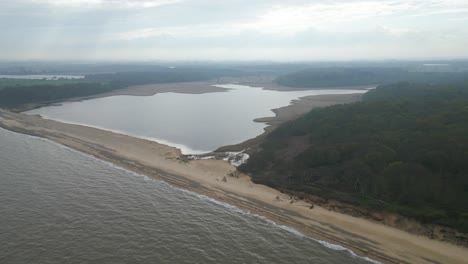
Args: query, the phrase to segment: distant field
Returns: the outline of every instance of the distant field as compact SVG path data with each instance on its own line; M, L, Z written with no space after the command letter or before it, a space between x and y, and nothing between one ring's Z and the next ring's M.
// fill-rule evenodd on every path
M0 89L2 89L6 87L16 87L14 86L21 87L29 86L44 85L53 85L55 86L67 84L84 83L88 83L90 82L82 79L71 79L55 80L51 80L29 79L14 79L0 78Z

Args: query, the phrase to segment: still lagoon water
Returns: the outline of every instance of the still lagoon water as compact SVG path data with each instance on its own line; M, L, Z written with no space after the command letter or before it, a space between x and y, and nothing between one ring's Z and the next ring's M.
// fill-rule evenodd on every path
M261 117L274 116L272 109L289 105L292 100L311 95L363 93L367 90L333 90L275 91L265 90L261 88L229 84L218 86L229 90L225 92L198 94L162 93L151 96L142 97L134 96L117 96L88 100L80 102L69 102L58 105L45 107L29 111L28 114L39 114L47 118L69 123L81 124L118 132L125 134L148 139L180 148L184 154L193 154L209 152L222 146L240 143L261 134L267 126L263 123L254 122L253 120Z

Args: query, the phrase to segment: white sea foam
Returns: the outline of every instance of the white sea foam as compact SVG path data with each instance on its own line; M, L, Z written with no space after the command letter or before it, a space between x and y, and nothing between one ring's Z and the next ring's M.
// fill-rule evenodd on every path
M326 247L333 250L340 251L345 251L352 255L353 257L362 259L375 264L382 264L379 261L371 259L367 257L363 257L356 254L351 250L346 248L339 245L329 243L325 241L314 239L312 240L314 240Z
M221 206L231 211L247 217L249 217L260 220L300 237L304 237L315 241L329 249L337 251L344 251L348 253L353 257L365 260L371 263L377 264L381 264L381 262L365 257L359 256L351 250L339 245L334 244L321 240L308 237L299 231L291 227L283 225L280 225L265 217L257 214L251 213L250 211L241 209L236 206L211 198L205 195L196 193L195 192L180 188L167 183L161 180L154 179L142 174L137 173L116 165L110 162L99 159L91 155L79 151L44 138L28 135L32 138L46 141L55 145L61 148L64 148L78 154L107 165L108 166L141 178L147 182L160 184L168 187L174 190L176 190L209 202L213 204Z
M277 225L278 227L295 235L299 237L304 237L305 235L297 230L288 226L282 225Z
M317 242L323 246L329 249L337 251L344 251L348 253L353 257L365 260L372 263L377 264L381 264L381 262L371 259L367 257L363 257L358 255L351 250L339 245L334 244L321 240L308 237L299 231L291 227L277 224L273 221L265 217L252 213L249 211L241 209L235 206L229 204L209 197L205 195L200 194L187 190L168 185L169 186L175 189L188 194L210 202L223 207L234 212L242 215L260 220L279 228L295 235L302 238L304 237L312 240Z
M30 135L24 134L28 137L36 140L43 141L47 142L57 147L62 149L66 149L76 153L78 153L82 155L89 156L89 157L91 156L87 154L76 150L68 147L59 143L52 141L46 138Z

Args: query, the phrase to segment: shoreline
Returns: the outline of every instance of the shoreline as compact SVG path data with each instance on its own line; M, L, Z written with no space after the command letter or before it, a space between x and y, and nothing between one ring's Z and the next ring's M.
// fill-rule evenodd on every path
M225 82L256 87L262 87L266 90L281 91L300 91L318 89L343 89L362 90L366 90L371 87L377 88L378 84L361 85L347 86L341 86L307 87L292 87L281 85L275 82L277 76L271 75L259 75L257 76L233 77L224 77L219 79L220 81Z
M203 82L189 82L167 83L158 84L136 85L122 89L114 90L110 92L80 97L76 97L55 101L26 104L17 109L12 110L15 112L26 112L38 108L54 105L58 105L69 102L76 102L107 97L116 96L151 96L160 93L167 93L169 92L185 94L199 94L221 92L227 92L229 89L213 86L213 85L220 84L214 81L205 81Z
M114 131L49 120L36 116L32 116L35 121L29 123L27 116L18 113L16 117L2 119L2 113L7 116L9 112L0 109L0 126L12 131L48 139L54 142L133 172L162 180L177 188L184 189L230 205L273 221L277 226L292 227L311 239L333 243L351 250L361 257L368 257L387 263L406 263L411 257L400 254L394 255L388 253L384 246L377 250L373 245L375 241L356 233L342 229L343 225L315 221L312 229L304 220L303 213L298 215L297 208L277 208L276 203L285 202L303 209L313 207L317 209L343 216L359 219L365 224L375 224L399 231L412 236L419 237L418 235L407 233L400 227L395 228L380 221L373 221L372 217L354 217L346 210L335 210L342 205L323 204L314 200L299 201L294 193L282 192L263 185L253 183L248 175L241 175L237 178L231 173L237 169L229 163L230 169L220 163L228 161L197 159L193 160L182 154L180 150L145 138L137 138ZM342 94L338 95L315 95L302 97L292 101L289 105L272 110L275 116L255 119L254 121L266 124L265 130L261 135L238 144L219 148L215 151L196 156L207 156L214 155L219 159L219 152L237 151L253 149L261 142L262 138L275 129L278 125L296 118L314 108L359 101L363 94ZM256 87L261 87L266 90L289 91L294 88L280 87L268 80L255 77L244 79L219 79L215 81L160 84L134 86L104 94L80 98L73 98L64 102L78 101L119 95L142 96L149 96L159 93L172 92L190 94L198 94L216 92L223 92L230 90L212 85L229 82ZM143 155L152 155L155 150L166 159L163 163L173 161L187 166L204 167L196 173L203 174L207 172L213 176L213 170L220 175L224 174L225 182L222 175L213 180L219 182L230 183L241 178L249 182L249 186L239 190L205 188L207 177L197 178L192 170L187 175L178 171L172 173L172 165L168 168L161 163L154 164L142 162L141 156L126 158L124 149L115 150L115 142L101 142L90 134L101 135L117 135L117 140L128 139L141 144L143 149L143 142L161 147L154 147ZM241 192L253 188L252 192L264 188L278 194L272 201L264 201L264 197L252 199L248 194ZM427 253L410 262L427 263L437 263L441 256L432 259L425 257ZM94 129L94 131L77 131L66 131L72 127ZM371 86L364 87L338 87L326 89L365 89ZM463 251L457 253L459 257L456 263L467 256ZM442 254L442 263L446 263L448 254ZM438 240L451 247L457 247L456 245ZM219 166L224 168L219 174ZM327 228L317 228L316 224ZM301 214L300 220L295 218ZM377 243L383 246L387 243ZM458 247L462 250L467 248Z
M353 93L351 94L333 94L311 95L305 96L292 100L289 105L277 108L270 109L275 116L257 118L252 121L265 124L264 132L256 137L234 144L222 146L211 151L205 152L193 150L186 146L161 139L129 134L122 131L112 130L97 126L93 126L56 119L54 120L64 123L78 125L88 126L134 137L146 139L185 150L185 155L205 156L218 154L221 152L240 152L255 146L269 133L281 124L295 119L315 108L360 101L363 93ZM105 93L82 97L76 97L58 102L52 102L32 104L28 104L12 112L24 113L32 110L38 108L57 105L70 102L75 102L117 96L151 96L161 93L200 94L210 93L227 92L232 89L220 87L218 85L229 83L235 83L241 85L245 85L265 90L280 91L296 91L295 89L279 85L273 82L274 78L269 76L256 76L258 77L234 78L226 77L215 80L195 82L184 82L140 85L130 86L126 88ZM312 88L319 90L323 89L328 90L333 90L337 89L346 90L366 90L369 86L349 86L345 87ZM187 149L194 152L189 154Z
M461 263L468 258L468 251L464 248L447 243L413 235L391 227L331 211L316 205L310 210L311 204L304 201L296 201L288 195L266 186L253 183L249 176L241 174L237 177L230 177L229 173L235 170L234 166L225 161L215 160L185 160L180 150L151 141L131 137L103 130L77 125L66 124L55 121L0 110L0 127L16 132L45 138L134 172L162 180L176 187L188 190L237 207L242 210L248 211L271 220L277 224L291 227L310 237L346 247L358 255L387 263L438 263Z
M356 94L338 94L312 95L301 97L291 101L289 105L270 110L274 113L274 116L257 118L252 121L266 124L266 126L263 133L255 137L239 143L238 144L222 146L212 152L213 153L233 151L236 152L245 150L248 154L250 149L257 147L264 137L266 136L280 125L289 121L295 120L302 115L307 113L315 108L325 107L333 105L351 103L360 101L363 94L354 93Z
M374 87L377 85L346 86L334 87L322 87L300 88L289 87L280 85L274 82L275 76L252 76L250 77L223 77L206 81L190 82L158 83L154 84L134 85L104 93L86 96L69 98L64 100L39 103L33 103L24 105L18 112L22 112L45 106L64 103L67 102L74 102L107 97L116 96L152 96L159 93L169 93L167 92L186 94L199 94L221 92L227 92L229 89L216 86L214 85L231 84L236 84L262 88L263 90L282 91L296 91L328 89L360 90L364 90L370 87Z

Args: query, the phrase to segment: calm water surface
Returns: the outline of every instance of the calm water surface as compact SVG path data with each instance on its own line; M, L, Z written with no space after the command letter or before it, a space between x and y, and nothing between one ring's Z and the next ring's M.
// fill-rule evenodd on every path
M65 122L81 124L116 131L134 136L146 138L181 148L184 153L199 153L208 152L225 145L236 144L261 134L266 125L262 123L253 122L254 119L274 115L271 109L289 105L291 100L310 95L364 93L366 90L314 90L285 92L264 90L259 88L237 85L219 85L222 87L232 89L227 92L211 93L194 95L192 94L164 93L146 97L128 96L118 96L89 100L81 102L64 103L63 105L46 107L27 112L31 114L39 114L45 117Z
M203 197L171 187L164 183L131 173L45 140L17 134L0 129L0 251L0 263L199 263L367 263L367 261L353 256L347 250L333 250L315 241L293 233L271 223Z

